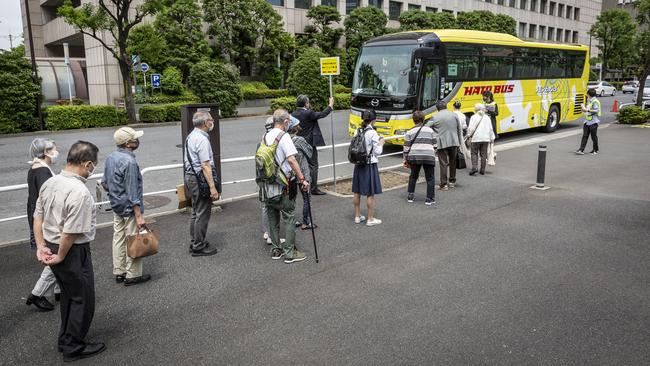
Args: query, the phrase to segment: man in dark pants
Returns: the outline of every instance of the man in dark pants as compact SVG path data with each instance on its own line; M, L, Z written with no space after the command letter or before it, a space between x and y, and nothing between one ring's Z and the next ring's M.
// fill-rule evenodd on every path
M455 186L456 180L456 161L458 148L461 142L462 128L458 119L454 113L448 110L445 102L439 101L436 105L438 112L426 126L431 127L438 136L437 141L437 153L440 169L440 190L446 191Z
M307 95L298 95L296 103L298 109L291 114L300 121L301 130L297 135L303 137L313 147L313 153L310 159L308 159L312 186L311 191L312 195L324 195L325 193L319 190L317 185L318 179L318 157L317 146L325 146L325 142L317 120L327 116L332 112L334 104L334 99L329 97L329 106L321 112L316 112L310 109L310 103Z
M97 162L98 148L90 142L79 141L72 145L67 157L67 164L61 173L46 181L41 188L34 215L34 234L37 246L37 257L40 262L51 267L61 289L61 325L58 341L58 350L63 353L64 361L68 362L93 356L103 351L106 346L102 343L86 343L84 339L90 327L94 315L95 305L94 276L89 243L95 238L96 218L95 201L85 184L88 177L94 172Z
M185 185L192 198L192 213L190 225L190 232L191 240L190 251L194 257L215 255L218 249L210 247L210 243L206 239L207 229L211 214L212 202L220 199L221 187L215 184L212 171L216 169L208 133L214 128L214 120L208 112L199 111L194 114L193 119L194 130L187 137L184 157ZM210 196L199 195L198 174L202 174L210 189Z

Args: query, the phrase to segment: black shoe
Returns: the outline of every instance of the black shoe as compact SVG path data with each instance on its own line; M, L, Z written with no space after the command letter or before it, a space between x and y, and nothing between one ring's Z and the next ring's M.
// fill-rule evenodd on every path
M478 170L473 169L471 170L470 170L469 174L470 176L474 176L478 171Z
M55 293L54 298L55 296L55 301L58 302L60 302L61 296L61 294L59 293Z
M326 195L326 193L321 191L320 189L314 189L316 190L312 190L311 193L313 195Z
M77 360L94 356L102 352L106 349L104 343L87 343L83 349L79 351L69 355L64 354L63 357L64 362L72 362Z
M32 294L30 294L27 299L26 301L26 305L32 305L32 304L42 311L51 311L54 309L54 305L49 302L44 296L39 297Z
M129 286L138 284L146 282L150 280L151 279L151 275L146 274L148 275L143 275L138 277L130 278L126 278L124 281L124 286Z
M485 175L485 170L481 170L479 173L482 175Z
M127 274L123 274L119 275L115 275L115 279L116 283L123 283L125 281L126 275Z
M192 254L190 254L194 257L205 256L209 256L217 254L217 248L210 248L208 242L203 242L205 243L200 243L197 245L193 245L192 248Z

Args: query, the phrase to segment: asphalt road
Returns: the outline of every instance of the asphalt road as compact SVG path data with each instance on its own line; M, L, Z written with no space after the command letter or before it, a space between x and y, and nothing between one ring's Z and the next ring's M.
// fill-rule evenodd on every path
M578 135L548 140L547 184L553 188L542 193L528 188L535 180L537 149L535 144L501 150L496 167L490 167L486 176L471 177L460 171L457 188L447 192L436 191L437 206L423 206L424 184L417 185L416 203L407 205L403 189L386 192L377 199L377 215L385 224L371 228L354 225L350 199L327 196L313 198L321 263L315 264L309 233L298 231L298 244L311 257L306 262L290 265L272 261L259 232L259 204L254 198L230 204L212 217L208 236L221 252L213 258L191 258L186 251L188 215L176 214L157 219L156 227L162 232L161 253L144 261L145 271L154 277L148 284L126 288L115 284L111 274L110 229L101 229L92 245L98 306L88 340L107 342L107 350L97 357L77 364L335 365L650 365L650 233L649 146L650 130L614 125L600 130L601 155L574 156ZM26 246L0 247L0 363L8 365L49 365L61 363L56 349L57 312L39 313L23 304L41 269Z
M139 149L136 153L141 168L181 163L182 153L180 149L181 134L179 125L156 126L144 127L145 133ZM266 117L248 117L221 120L222 158L229 158L254 155L254 149L260 138ZM0 137L0 149L3 157L0 161L0 186L25 183L29 146L35 134L18 135ZM115 149L112 137L115 128L103 128L51 133L44 135L55 140L60 148L63 157L67 155L67 150L71 144L80 139L94 142L100 149L100 163L97 170L102 173L104 157ZM145 192L152 192L172 189L182 182L181 169L148 173L144 178ZM23 190L9 193L0 193L0 218L11 217L24 214L27 191ZM29 237L25 220L0 223L0 244ZM224 181L230 181L251 178L254 172L253 161L222 165ZM176 209L175 194L164 194L148 199L147 213L165 212ZM348 111L339 111L334 113L334 139L336 143L347 142ZM256 187L253 182L224 186L224 198L235 197L256 192ZM536 131L525 131L503 135L499 143L507 142L546 135ZM332 141L330 116L320 121L321 128L328 144ZM602 97L605 121L614 119L609 112L614 98ZM320 165L332 164L331 149L320 152ZM337 166L337 176L351 176L352 165ZM389 157L381 160L380 166L399 165L400 157ZM336 148L337 163L346 161L347 147ZM333 176L331 167L320 170L320 179L327 179ZM99 222L110 222L113 216L108 214L99 215ZM632 99L632 97L619 95L615 97L619 102ZM386 147L385 154L399 151L398 147ZM575 128L578 124L570 123L562 126L567 129ZM89 182L89 188L94 192L94 182Z

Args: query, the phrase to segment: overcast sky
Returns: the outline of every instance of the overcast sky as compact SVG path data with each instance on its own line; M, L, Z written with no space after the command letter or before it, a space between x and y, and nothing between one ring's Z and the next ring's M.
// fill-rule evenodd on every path
M20 4L20 0L0 0L1 11L0 12L0 49L9 49L10 44L8 35L11 34L19 39L13 42L15 47L18 44L22 43L22 38L19 37L23 34Z

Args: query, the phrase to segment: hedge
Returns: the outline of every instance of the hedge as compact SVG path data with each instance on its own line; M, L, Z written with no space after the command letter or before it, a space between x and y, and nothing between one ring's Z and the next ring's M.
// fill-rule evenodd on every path
M180 121L181 117L181 106L188 103L183 102L174 103L142 106L139 111L139 121L145 123L155 123L175 121Z
M346 93L350 93L352 92L352 88L347 87L343 85L337 84L335 85L334 86L334 92L335 94Z
M47 116L45 123L47 129L53 131L70 129L117 126L127 124L127 115L125 110L111 105L77 105L75 106L49 106L47 109Z
M287 90L281 89L270 89L268 86L261 82L243 82L241 85L241 89L244 99L249 100L255 99L274 98L283 97L288 95Z
M269 113L271 113L277 109L284 109L290 112L296 109L296 97L282 97L280 98L276 98L271 101L270 109ZM335 104L334 109L339 110L350 109L351 94L345 93L339 93L335 95Z
M198 102L198 98L192 93L186 90L183 94L179 95L169 95L156 93L152 95L146 95L138 94L134 96L135 102L137 104L164 104L182 102L191 103Z
M616 118L619 124L641 124L646 122L650 120L650 112L642 109L637 106L628 106L621 109L618 114Z

